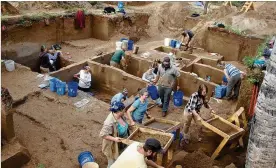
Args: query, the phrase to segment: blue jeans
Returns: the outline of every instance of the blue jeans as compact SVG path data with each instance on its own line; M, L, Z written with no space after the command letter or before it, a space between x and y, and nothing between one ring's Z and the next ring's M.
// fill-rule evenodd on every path
M172 90L172 88L160 86L158 86L158 90L161 101L163 106L162 108L162 112L167 112L168 110L170 98Z

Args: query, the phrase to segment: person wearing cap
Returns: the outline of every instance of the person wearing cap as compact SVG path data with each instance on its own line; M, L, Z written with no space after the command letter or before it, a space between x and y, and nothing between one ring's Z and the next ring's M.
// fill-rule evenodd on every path
M91 77L90 68L89 66L85 66L81 71L80 69L80 72L74 75L74 77L79 79L79 84L78 89L81 90L85 92L89 92L90 90L92 78Z
M111 56L110 66L112 66L120 69L121 65L120 67L120 64L126 62L125 58L125 54L126 48L122 47L122 48L116 50L112 57Z
M116 102L121 102L125 101L128 97L127 98L128 92L129 91L125 88L124 87L123 91L118 93L112 97L110 105L111 103L111 105Z
M226 77L228 82L227 85L226 97L224 99L228 100L233 99L231 100L236 100L238 98L240 86L241 85L241 81L244 77L245 75L245 73L241 71L233 65L231 64L227 64L224 62L222 62L222 64L224 67L224 73ZM234 93L232 96L232 91L234 91Z
M168 110L171 93L176 84L176 82L179 89L178 78L180 77L180 73L178 69L170 64L170 59L169 57L165 57L161 65L159 65L159 66L156 78L154 82L155 83L157 83L159 95L161 100L162 104L160 107L162 106L162 116L165 117L167 113Z
M144 144L142 144L138 142L134 142L126 148L122 154L121 154L110 168L146 168L149 166L157 168L163 168L163 167L148 159L146 158L153 158L159 152L163 152L161 145L161 143L157 140L153 138L148 138Z
M125 105L121 102L116 102L111 106L110 110L111 112L107 117L100 132L100 137L103 138L102 147L102 151L107 158L108 160L108 168L112 165L119 155L119 152L123 150L126 146L124 144L120 143L122 138L126 138L129 136L128 123L127 123L125 118L124 117L124 111Z

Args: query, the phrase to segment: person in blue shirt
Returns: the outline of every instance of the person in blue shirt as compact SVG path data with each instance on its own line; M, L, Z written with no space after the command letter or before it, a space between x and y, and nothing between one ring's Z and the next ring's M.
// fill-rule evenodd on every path
M125 88L124 87L123 91L118 93L112 97L111 101L111 105L116 102L121 102L125 101L128 97L127 98L128 92L129 91Z
M127 111L127 115L129 120L130 120L130 124L131 126L135 125L136 122L140 124L141 124L145 114L146 114L148 118L152 118L151 117L147 112L148 105L148 101L147 99L149 95L146 89L141 89L139 93L139 99L138 97Z
M241 79L244 77L245 73L241 71L233 65L231 64L225 64L225 62L223 62L221 63L225 66L224 73L226 77L228 82L227 85L226 97L224 98L227 100L231 100L229 99L236 100L238 98L240 86L241 84ZM234 93L232 96L232 91L234 91Z

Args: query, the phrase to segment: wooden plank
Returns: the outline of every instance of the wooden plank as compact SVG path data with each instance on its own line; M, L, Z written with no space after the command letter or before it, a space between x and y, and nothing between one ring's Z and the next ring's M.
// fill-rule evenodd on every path
M167 155L167 160L168 164L172 159L173 157L173 148L171 148L173 147L169 148Z
M237 118L244 112L244 108L242 107L240 107L239 110L234 113L228 120L228 121L232 123L235 119L236 118Z
M240 131L241 128L224 119L222 117L218 117L218 119L227 125L233 128L238 131Z
M232 140L242 135L244 131L244 130L241 131L234 134L230 135L229 140Z
M216 133L224 138L229 138L229 135L228 135L217 128L208 123L204 121L202 121L202 124L207 128Z
M220 152L226 144L228 142L228 138L224 138L220 144L212 155L211 158L214 159L218 156Z
M173 142L173 138L174 138L173 134L169 133L166 133L150 129L146 128L138 127L127 139L131 140L136 133L138 133L138 131L141 131L143 134L143 132L151 134L158 134L164 136L170 137L169 141L167 143L163 148L164 151L167 151L172 143Z
M169 120L158 118L153 118L149 120L142 124L144 125L141 127L143 127L159 131L163 132L167 132L168 133L176 130L181 127L181 123L180 122L172 121L174 120ZM173 126L166 130L162 130L162 129L155 128L148 126L150 124L154 122L158 122L168 124L174 125Z
M157 153L157 159L156 163L159 165L162 165L163 158L163 154L159 153Z

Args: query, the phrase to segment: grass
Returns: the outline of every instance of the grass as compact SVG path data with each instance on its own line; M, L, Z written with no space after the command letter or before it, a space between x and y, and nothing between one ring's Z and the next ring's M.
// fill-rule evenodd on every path
M243 60L243 63L249 68L250 72L248 75L248 81L253 84L257 84L261 82L263 79L263 75L260 68L255 68L254 65L255 60L257 60L261 57L262 57L264 49L266 48L266 45L272 37L268 36L267 36L262 44L259 45L257 51L257 55L255 57L245 56Z
M227 25L226 24L225 29L238 35L244 35L246 34L242 31L229 25Z
M37 168L45 168L44 164L40 164L42 163L38 164Z

